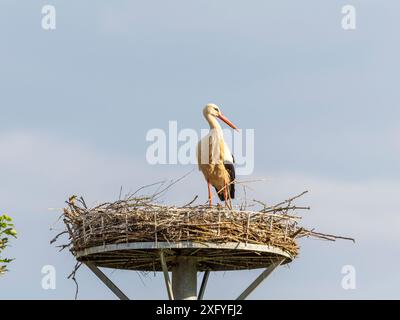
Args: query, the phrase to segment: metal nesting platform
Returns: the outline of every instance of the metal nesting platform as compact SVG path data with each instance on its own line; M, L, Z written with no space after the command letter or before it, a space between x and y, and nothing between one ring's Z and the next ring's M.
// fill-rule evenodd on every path
M290 254L276 247L265 245L238 243L199 243L186 241L173 243L165 242L137 242L114 244L108 244L89 248L76 252L76 258L81 262L86 264L99 278L107 286L121 299L125 300L129 299L98 267L127 270L163 272L169 299L188 300L202 299L205 291L210 272L215 271L229 271L264 268L265 269L255 281L239 296L238 300L244 299L254 291L260 283L280 265L291 262L293 258ZM205 271L199 292L197 288L197 272ZM169 271L172 271L172 282L169 276Z
M118 269L142 271L163 271L162 260L161 262L160 251L163 251L168 270L171 270L176 263L176 257L187 257L195 260L197 271L228 271L252 269L267 268L278 260L283 260L282 265L292 261L293 257L289 254L278 248L266 245L238 243L205 243L183 242L172 243L164 242L136 242L132 243L111 244L85 249L76 253L77 259L82 262L90 262L99 267Z

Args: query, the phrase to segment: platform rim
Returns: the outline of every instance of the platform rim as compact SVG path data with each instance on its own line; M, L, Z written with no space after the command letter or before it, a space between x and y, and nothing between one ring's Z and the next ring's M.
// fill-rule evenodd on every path
M294 260L294 257L289 253L275 246L264 244L255 244L240 242L215 243L211 242L204 242L183 241L179 242L133 242L114 244L108 244L86 248L82 250L78 250L75 254L76 258L81 258L88 257L91 255L115 251L134 250L154 250L195 249L193 250L202 249L229 250L238 250L259 252L275 254L285 257L290 262Z

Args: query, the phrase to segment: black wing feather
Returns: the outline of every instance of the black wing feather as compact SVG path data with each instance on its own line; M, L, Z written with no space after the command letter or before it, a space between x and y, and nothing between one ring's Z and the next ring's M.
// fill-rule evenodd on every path
M229 175L229 183L228 190L230 197L230 199L235 199L235 186L234 182L236 177L235 174L235 169L234 165L235 161L233 156L232 154L233 159L233 163L229 162L224 162L225 169L226 169ZM224 198L224 192L218 192L217 187L216 189L217 193L220 200L222 201L226 200Z
M235 182L234 184L235 178L235 168L233 163L224 163L225 167L228 172L230 177L229 186L229 190L230 198L233 199L235 198Z

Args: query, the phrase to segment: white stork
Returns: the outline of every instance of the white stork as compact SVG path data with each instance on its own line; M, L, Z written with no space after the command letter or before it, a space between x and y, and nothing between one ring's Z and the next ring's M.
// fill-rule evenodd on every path
M197 148L197 154L199 169L203 174L208 184L208 196L210 207L212 206L212 192L211 187L215 188L221 201L225 201L226 205L231 208L230 200L235 198L235 187L234 183L235 179L234 158L224 140L222 129L217 119L217 118L223 121L233 129L238 130L238 128L222 114L218 106L214 104L207 104L203 110L203 115L209 124L210 128L209 134L199 141Z

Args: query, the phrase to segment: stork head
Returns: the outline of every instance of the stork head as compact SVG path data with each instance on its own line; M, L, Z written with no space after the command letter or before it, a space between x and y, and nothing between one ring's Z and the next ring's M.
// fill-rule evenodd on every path
M203 114L206 118L210 117L214 117L220 119L233 129L238 130L238 128L229 120L223 115L219 107L216 105L212 103L210 103L206 105L203 110Z

